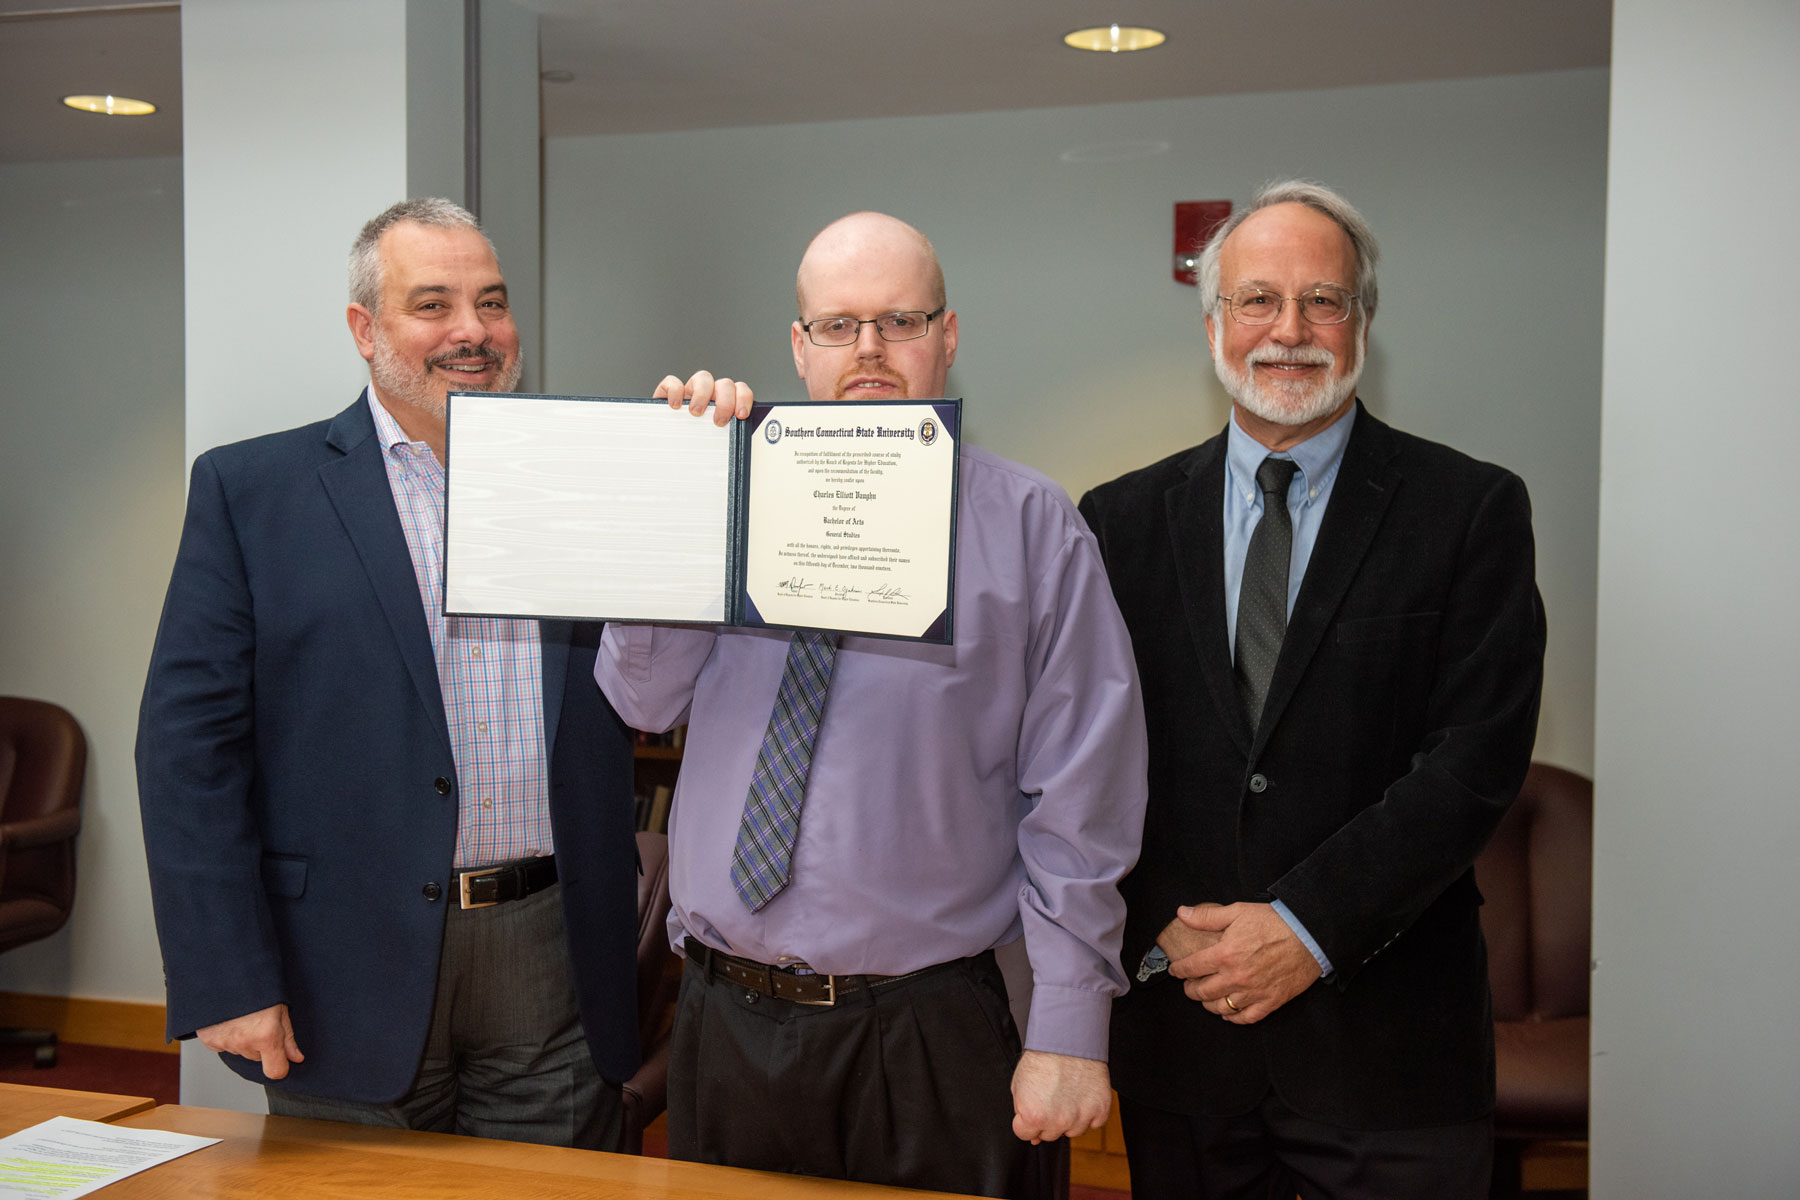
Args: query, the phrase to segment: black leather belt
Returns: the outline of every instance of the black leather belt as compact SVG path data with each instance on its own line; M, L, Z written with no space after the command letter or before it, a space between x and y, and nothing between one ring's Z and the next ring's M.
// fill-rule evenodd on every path
M486 907L523 898L557 883L557 871L554 856L544 856L513 864L456 872L459 883L460 907L466 910Z
M796 971L792 968L773 966L715 951L689 935L684 942L688 960L708 972L761 995L806 1005L831 1006L844 994L918 978L968 960L939 964L899 976L863 974L837 975Z

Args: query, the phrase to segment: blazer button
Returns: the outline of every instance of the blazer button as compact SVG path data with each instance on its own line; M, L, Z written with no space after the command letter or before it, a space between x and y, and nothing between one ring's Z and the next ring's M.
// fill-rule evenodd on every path
M1248 782L1249 790L1253 793L1260 794L1266 791L1268 787L1268 782L1265 776L1259 772L1251 776Z
M453 786L448 778L440 776L435 779L433 785L437 793L441 795L449 795Z
M422 894L424 898L431 902L436 902L442 897L442 888L437 882L429 882L422 887Z

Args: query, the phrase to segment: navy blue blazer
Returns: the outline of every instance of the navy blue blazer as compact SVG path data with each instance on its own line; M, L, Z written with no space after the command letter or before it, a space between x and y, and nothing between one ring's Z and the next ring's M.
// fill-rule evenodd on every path
M1392 428L1359 410L1272 677L1262 722L1252 730L1237 694L1227 636L1223 563L1224 435L1092 490L1079 505L1095 533L1136 650L1150 739L1149 796L1141 859L1120 887L1129 905L1122 957L1132 971L1182 903L1283 900L1324 948L1336 971L1254 1026L1233 1026L1208 1013L1165 974L1136 986L1113 1007L1112 1076L1121 1094L1165 1111L1222 1116L1247 1111L1272 1089L1293 1109L1320 1122L1365 1129L1408 1128L1477 1119L1493 1107L1493 1038L1473 861L1521 786L1536 732L1546 626L1535 582L1529 497L1517 475Z
M457 778L426 618L365 397L331 420L218 448L195 461L186 519L143 695L137 746L140 799L155 915L164 964L169 1037L285 1002L306 1060L273 1086L362 1102L391 1102L410 1087L427 1038L446 908L458 895L451 873L458 819ZM600 626L548 620L541 627L550 808L572 965L591 1054L605 1079L624 1080L638 1065L635 1001L636 896L631 737L592 679ZM260 1064L226 1054L225 1061L246 1078L262 1082Z

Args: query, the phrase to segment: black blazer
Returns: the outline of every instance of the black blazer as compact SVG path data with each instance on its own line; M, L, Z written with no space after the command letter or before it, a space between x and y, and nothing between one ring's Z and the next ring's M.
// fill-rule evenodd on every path
M1079 504L1097 537L1136 649L1150 744L1149 801L1141 859L1121 887L1129 907L1122 957L1130 974L1182 903L1283 900L1320 943L1336 970L1256 1026L1232 1026L1202 1010L1166 973L1134 988L1115 1004L1111 1045L1114 1083L1124 1095L1169 1111L1222 1115L1248 1110L1271 1088L1300 1114L1345 1127L1405 1128L1478 1118L1493 1106L1493 1053L1485 959L1471 865L1521 784L1534 741L1545 645L1527 493L1516 475L1391 428L1360 409L1283 644L1260 728L1251 730L1234 685L1225 620L1222 517L1226 435L1092 490Z
M274 1086L359 1101L390 1102L409 1088L427 1039L445 911L458 895L451 873L458 817L456 774L436 669L414 573L367 403L362 397L333 420L208 451L194 463L186 520L141 705L137 758L145 841L167 989L169 1037L285 1001L306 1059ZM599 625L541 622L542 667L551 815L574 975L590 1050L603 1077L620 1081L638 1065L635 1007L636 887L630 737L592 679ZM225 1055L238 1073L262 1083L259 1063Z

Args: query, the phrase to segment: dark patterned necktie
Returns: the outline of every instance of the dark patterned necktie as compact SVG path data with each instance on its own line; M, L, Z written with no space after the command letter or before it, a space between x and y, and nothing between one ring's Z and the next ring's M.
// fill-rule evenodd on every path
M1287 504L1289 486L1298 466L1294 461L1268 456L1259 465L1255 476L1263 497L1263 513L1249 541L1240 589L1235 644L1235 665L1239 692L1253 731L1259 722L1285 632L1293 528Z
M739 896L751 911L759 910L786 887L812 755L837 649L835 634L800 630L793 635L770 721L755 765L732 860L731 877Z

